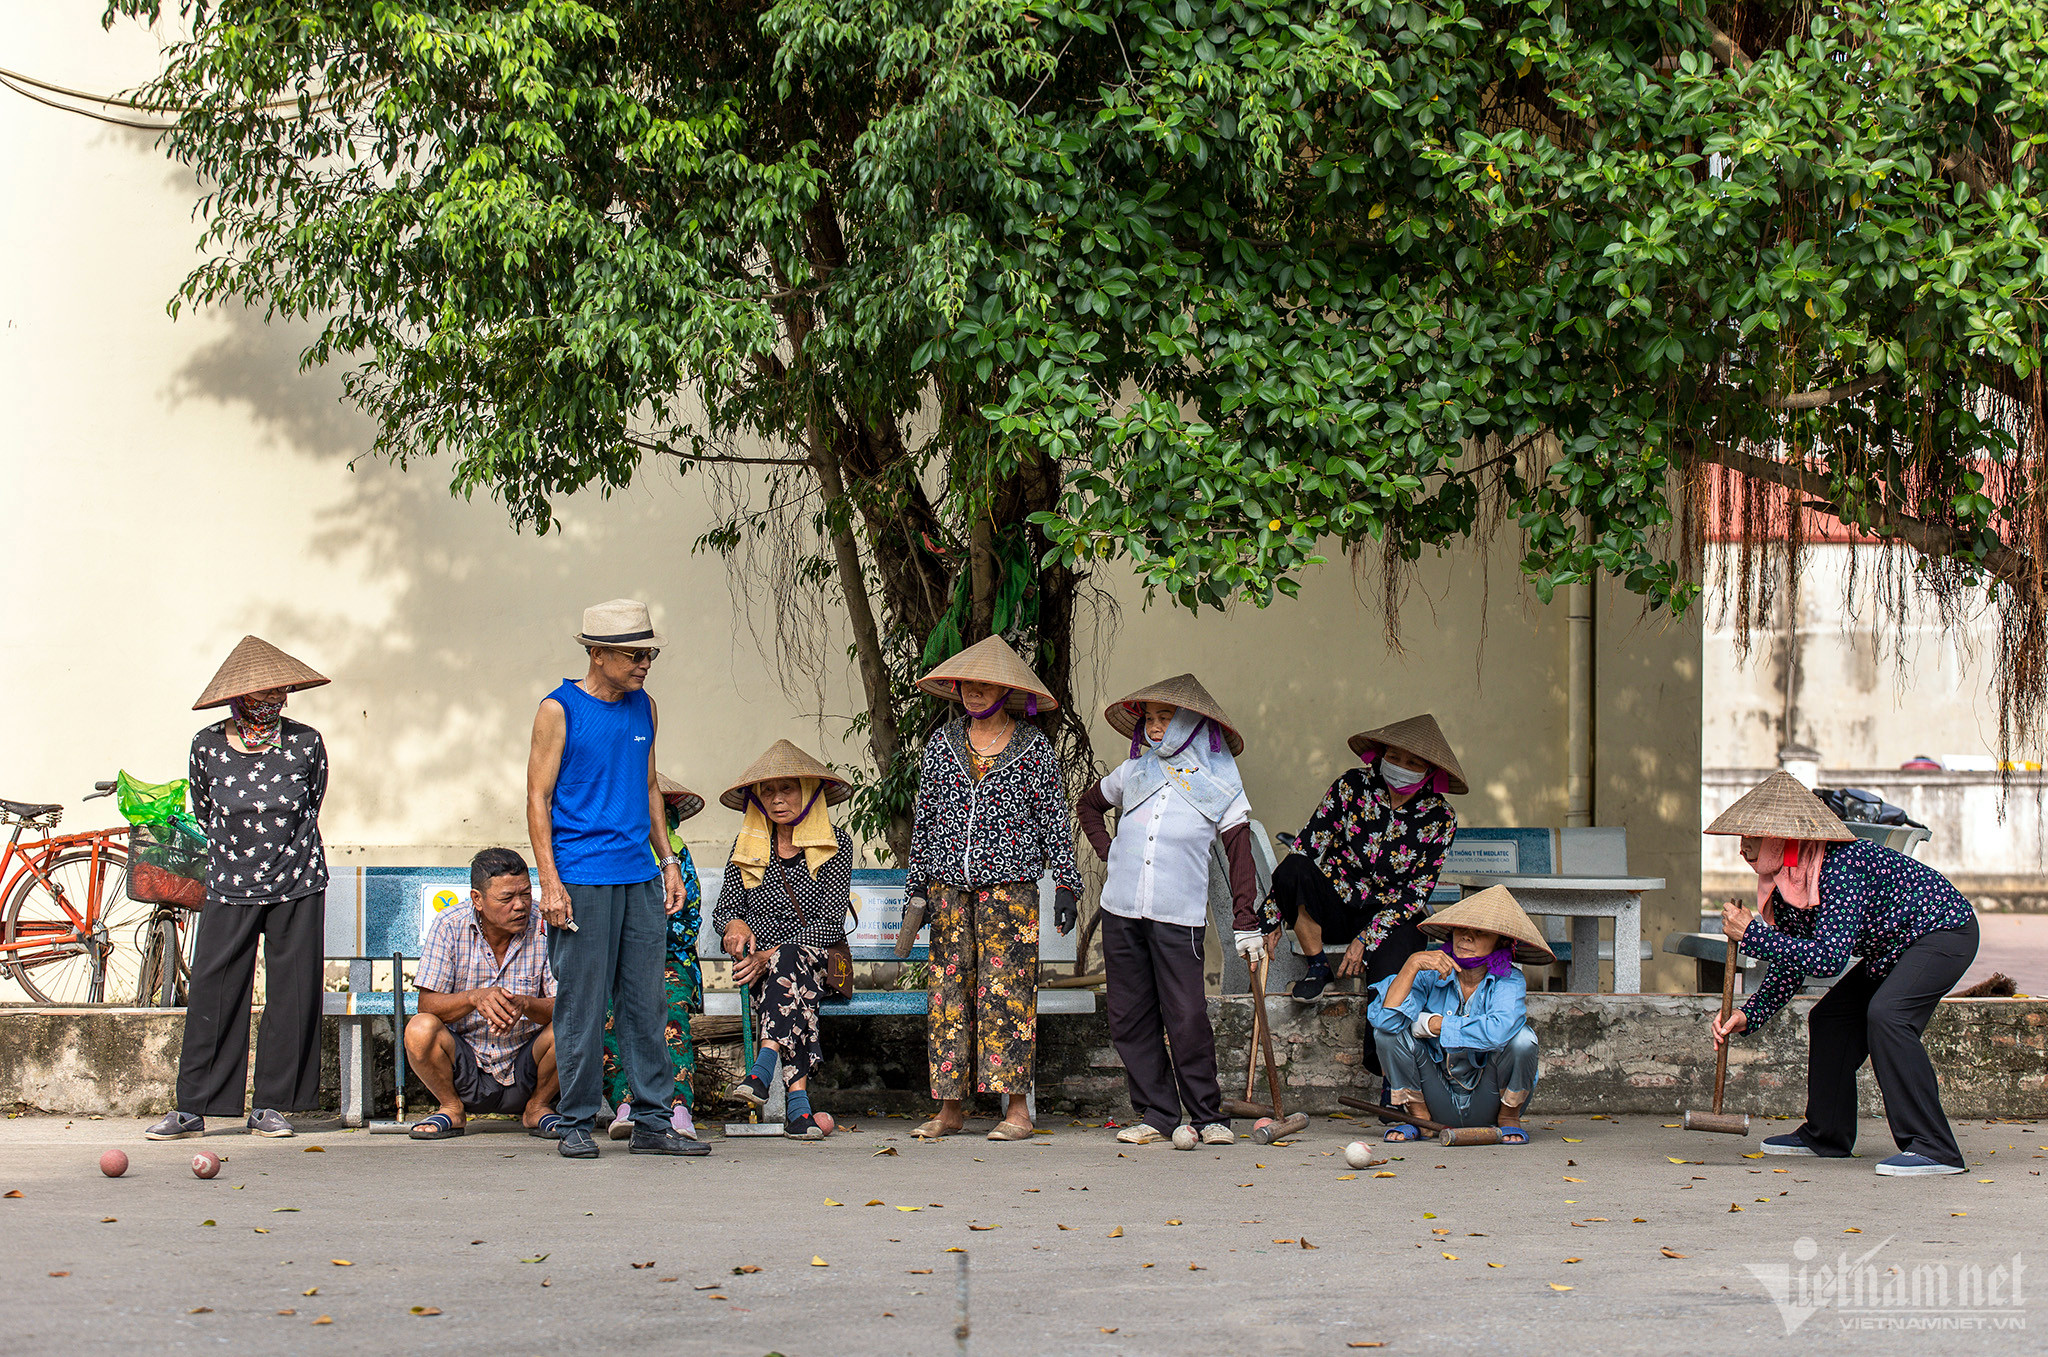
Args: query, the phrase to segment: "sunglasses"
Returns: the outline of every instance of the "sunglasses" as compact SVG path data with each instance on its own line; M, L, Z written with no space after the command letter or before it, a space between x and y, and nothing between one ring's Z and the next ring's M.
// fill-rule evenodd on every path
M661 652L659 649L629 649L609 648L611 653L623 656L633 663L651 663L656 660Z

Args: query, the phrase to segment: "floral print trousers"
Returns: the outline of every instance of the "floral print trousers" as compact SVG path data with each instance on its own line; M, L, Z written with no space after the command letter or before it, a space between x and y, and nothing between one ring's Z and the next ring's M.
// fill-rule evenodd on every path
M932 986L929 999L928 1048L934 1099L961 1099L969 1092L1023 1094L1030 1092L1034 1073L1039 922L1038 882L1010 882L969 890L934 882L930 890Z
M811 1075L823 1060L819 1016L826 956L825 948L787 942L776 948L771 966L750 986L755 1042L774 1041L779 1052L780 1067L785 1087Z

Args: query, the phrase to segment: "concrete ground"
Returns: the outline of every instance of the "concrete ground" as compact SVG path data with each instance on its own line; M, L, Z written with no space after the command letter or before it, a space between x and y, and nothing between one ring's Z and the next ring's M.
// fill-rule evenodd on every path
M1999 971L2013 978L2019 993L2039 996L2048 995L2048 914L1979 914L1980 942L1978 956L1956 988L1964 989Z
M218 1131L202 1141L145 1143L139 1122L23 1116L0 1124L0 1352L73 1354L189 1351L545 1353L571 1351L818 1355L953 1352L955 1267L970 1258L973 1350L986 1354L1340 1353L1371 1344L1408 1352L2040 1352L2048 1321L2025 1269L2040 1232L2044 1127L2016 1122L1959 1127L1972 1170L1959 1178L1880 1180L1870 1170L1891 1145L1881 1122L1864 1125L1864 1157L1846 1161L1749 1157L1772 1122L1747 1139L1684 1132L1653 1118L1543 1120L1526 1148L1377 1147L1392 1161L1360 1172L1343 1163L1354 1123L1320 1118L1293 1144L1176 1152L1166 1145L1119 1150L1108 1131L1059 1121L1033 1143L914 1142L906 1120L871 1118L821 1144L723 1139L700 1161L633 1157L609 1143L600 1163L571 1163L503 1121L439 1145L329 1128L274 1142ZM1883 1288L1930 1284L1941 1267L1951 1293L1916 1307ZM188 1164L201 1144L228 1157L218 1179L196 1180ZM95 1165L108 1146L131 1156L125 1178L105 1179ZM1844 1262L1857 1280L1844 1302L1826 1286Z

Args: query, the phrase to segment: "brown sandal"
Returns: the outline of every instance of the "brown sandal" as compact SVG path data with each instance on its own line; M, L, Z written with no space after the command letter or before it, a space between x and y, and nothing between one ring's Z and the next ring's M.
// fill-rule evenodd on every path
M964 1129L964 1125L956 1127L948 1126L939 1118L935 1117L913 1129L912 1134L914 1138L937 1138L961 1133Z
M1035 1132L1031 1126L1015 1123L1006 1119L998 1122L988 1134L987 1139L991 1141L1029 1141Z

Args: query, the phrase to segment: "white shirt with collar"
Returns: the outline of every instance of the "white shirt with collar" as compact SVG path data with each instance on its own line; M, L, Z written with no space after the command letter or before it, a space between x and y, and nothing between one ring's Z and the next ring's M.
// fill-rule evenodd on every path
M1136 808L1124 809L1122 800L1129 762L1119 764L1099 785L1103 798L1121 811L1108 859L1108 873L1100 898L1101 909L1121 917L1146 919L1188 927L1201 927L1207 923L1212 847L1222 831L1249 822L1250 810L1247 797L1241 792L1227 807L1220 824L1212 824L1168 783Z

